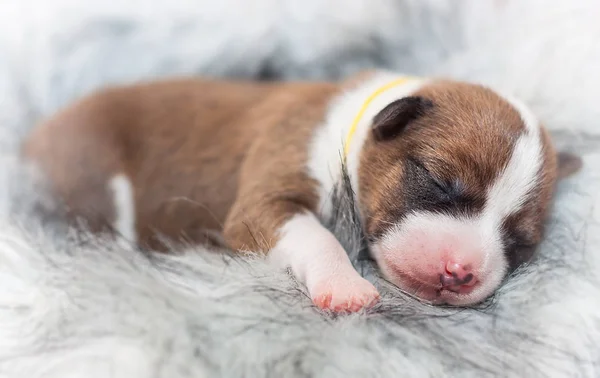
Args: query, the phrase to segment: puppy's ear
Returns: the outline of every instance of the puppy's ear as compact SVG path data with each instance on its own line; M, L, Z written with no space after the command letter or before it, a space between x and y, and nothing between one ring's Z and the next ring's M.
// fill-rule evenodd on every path
M406 127L409 123L422 116L431 108L435 105L430 100L417 96L410 96L399 99L393 102L388 105L375 116L373 120L373 133L376 140L387 140L392 139L399 135Z
M559 180L564 179L571 176L576 173L582 168L583 164L582 159L578 156L574 154L562 151L557 153L558 177Z

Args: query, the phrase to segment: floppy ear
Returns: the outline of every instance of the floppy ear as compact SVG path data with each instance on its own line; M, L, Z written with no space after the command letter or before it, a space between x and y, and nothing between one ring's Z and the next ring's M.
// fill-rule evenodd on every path
M427 110L433 107L433 103L429 100L418 96L410 96L399 99L393 102L388 105L375 116L373 120L373 132L376 140L388 140L394 138L400 134L409 123L425 114Z
M578 172L581 168L583 164L582 159L578 156L574 154L562 151L557 153L558 176L557 176L559 180L569 177Z

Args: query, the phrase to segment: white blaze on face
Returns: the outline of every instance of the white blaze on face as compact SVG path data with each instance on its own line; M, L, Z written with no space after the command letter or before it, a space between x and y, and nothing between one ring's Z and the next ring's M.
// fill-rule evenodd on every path
M376 243L372 246L372 252L382 271L390 280L410 293L425 299L459 305L472 304L483 300L490 295L498 288L507 272L508 264L503 243L503 224L507 217L521 209L526 204L530 191L536 186L543 159L540 128L537 120L522 104L511 98L507 100L518 110L525 125L525 131L515 143L512 154L505 168L490 185L487 193L485 206L479 214L469 217L460 217L449 214L437 214L418 211L409 214L393 227ZM440 275L446 272L445 268L450 262L468 267L475 277L477 282L463 292L439 291L440 283Z

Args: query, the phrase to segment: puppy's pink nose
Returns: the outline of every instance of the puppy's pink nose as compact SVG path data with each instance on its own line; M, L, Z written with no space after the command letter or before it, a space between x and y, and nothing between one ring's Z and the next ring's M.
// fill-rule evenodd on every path
M446 264L444 273L440 275L440 282L443 288L447 288L466 287L472 286L478 281L474 275L471 271L471 266L458 263L449 260Z

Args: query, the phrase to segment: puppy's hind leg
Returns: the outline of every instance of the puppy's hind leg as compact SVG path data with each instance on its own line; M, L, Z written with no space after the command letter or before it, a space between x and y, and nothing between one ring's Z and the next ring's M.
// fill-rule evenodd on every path
M65 216L68 223L74 224L94 233L108 233L120 235L128 242L135 242L135 215L134 188L129 178L124 174L125 168L122 164L120 146L106 117L88 109L74 108L37 127L23 144L22 153L24 159L40 170L52 196L60 204L60 213Z

